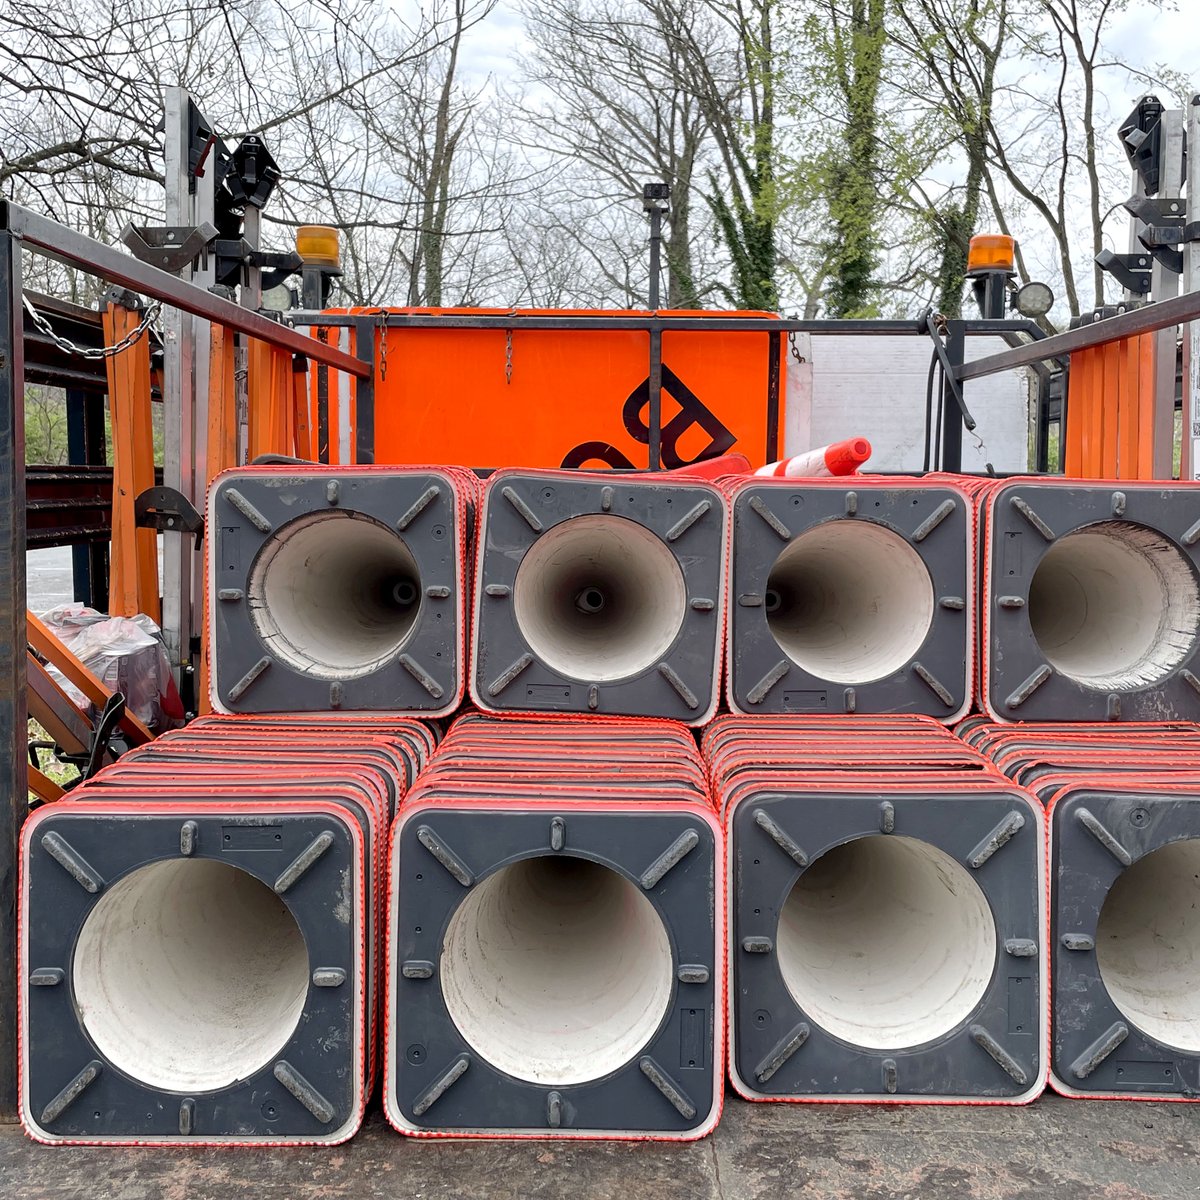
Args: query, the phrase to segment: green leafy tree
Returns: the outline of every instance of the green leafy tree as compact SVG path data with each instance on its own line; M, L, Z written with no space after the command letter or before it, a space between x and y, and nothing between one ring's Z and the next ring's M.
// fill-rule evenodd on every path
M58 466L68 462L67 421L65 397L60 389L30 384L25 388L25 461L29 464Z
M700 103L720 164L709 171L704 199L712 214L719 239L730 257L730 282L722 288L728 302L738 308L774 310L779 305L777 226L780 213L778 99L782 56L777 43L780 0L737 0L732 6L720 0L703 0L703 4L724 27L724 38L717 48L702 47L691 29L681 29L690 87Z
M817 19L823 32L813 39L828 63L845 116L839 144L831 152L825 179L831 229L828 248L832 263L827 294L829 316L850 318L877 315L875 300L880 215L879 170L880 166L879 107L887 39L886 0L849 0L848 5L830 0Z

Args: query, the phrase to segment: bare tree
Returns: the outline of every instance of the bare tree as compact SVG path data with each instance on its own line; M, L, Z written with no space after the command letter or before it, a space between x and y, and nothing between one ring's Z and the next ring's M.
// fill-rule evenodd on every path
M461 89L457 67L463 37L490 12L494 0L451 0L422 7L414 25L403 22L394 9L359 0L209 0L183 5L174 0L90 0L49 14L29 0L10 0L0 41L0 185L18 198L111 242L127 219L161 220L162 91L169 82L187 86L221 134L233 139L250 132L263 133L286 178L267 216L267 238L290 241L291 227L319 218L346 232L347 296L364 304L399 298L416 303L440 303L446 289L447 245L493 232L477 216L498 185L494 172L475 169L488 159L473 139L473 108Z
M880 215L879 174L879 100L883 77L887 30L885 20L887 0L851 0L844 10L838 0L827 0L818 27L825 32L819 43L829 64L845 116L840 143L828 162L826 190L831 222L826 254L832 259L827 301L831 316L858 317L873 315Z
M722 289L730 303L750 309L774 309L779 303L777 226L783 201L780 188L780 141L777 100L781 69L776 30L783 0L736 0L732 6L721 0L702 0L703 6L722 30L724 38L701 40L698 28L679 21L674 31L685 51L689 85L696 95L718 152L722 169L710 171L705 196L730 257L731 284Z
M1127 182L1118 150L1103 146L1107 92L1132 78L1103 43L1123 0L772 0L524 0L530 46L522 77L505 88L466 69L472 38L486 36L496 0L436 0L402 9L361 0L84 0L65 8L8 0L0 26L0 190L111 243L126 220L159 221L162 207L162 92L167 83L187 86L224 136L263 133L285 175L263 227L269 245L290 243L295 225L319 219L344 231L342 299L361 305L532 304L631 306L645 303L647 227L638 200L643 183L660 178L672 184L672 209L666 228L667 304L890 313L934 300L949 313L960 303L966 244L984 215L1023 239L1020 273L1050 270L1073 313L1085 306L1086 275L1101 300L1105 276L1080 262L1103 245L1104 219ZM31 284L86 302L97 299L93 283L42 259L31 261Z
M522 133L516 136L531 150L571 164L568 187L603 215L610 206L632 210L645 182L664 181L673 189L664 238L668 308L699 308L714 284L698 275L694 203L695 176L702 165L706 128L699 102L689 87L679 26L704 20L703 8L694 0L665 4L636 0L546 0L524 10L534 51L525 59L524 85L533 94L521 108ZM636 304L645 293L639 282L628 287L610 278ZM582 226L590 239L605 238L592 222Z

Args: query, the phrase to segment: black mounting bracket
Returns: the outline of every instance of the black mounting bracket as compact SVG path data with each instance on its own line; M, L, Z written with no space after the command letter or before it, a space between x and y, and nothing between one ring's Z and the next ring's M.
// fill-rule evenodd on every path
M1186 200L1176 197L1155 197L1136 195L1123 202L1124 208L1147 225L1173 225L1182 224L1185 219Z
M1140 254L1121 254L1105 249L1096 255L1094 260L1102 269L1110 274L1129 291L1137 295L1149 295L1151 288L1151 277L1152 257L1150 253Z
M253 249L245 238L220 238L214 241L212 246L216 259L216 279L232 286L241 280L241 272L244 267L257 267L265 271L261 281L264 291L275 286L291 275L298 273L303 265L303 259L294 251L271 252Z
M1154 96L1148 95L1143 97L1119 128L1118 136L1125 150L1131 166L1139 174L1146 194L1152 196L1159 190L1161 170L1161 119L1165 106Z
M131 223L126 225L121 235L121 241L138 259L175 275L195 261L217 235L217 228L207 221L197 226L136 226Z
M140 312L145 306L142 297L128 289L114 285L106 289L102 294L100 303L102 307L111 304L133 311Z
M1146 306L1150 301L1128 301L1115 304L1100 306L1071 319L1069 328L1074 329L1091 324Z
M1181 251L1177 248L1183 239L1186 222L1186 205L1184 199L1141 196L1134 196L1125 202L1124 208L1144 223L1138 234L1139 240L1165 268L1175 273L1183 273L1183 259Z
M261 209L265 207L275 187L281 179L281 171L261 138L256 135L249 135L243 139L229 156L225 169L225 182L235 202L239 205L249 205Z
M189 99L188 104L188 170L189 190L194 194L197 178L204 175L205 163L211 150L218 141L215 131L195 103Z
M151 528L157 530L195 534L197 549L204 537L204 520L188 499L175 489L164 486L156 486L142 492L135 498L135 524L140 528Z

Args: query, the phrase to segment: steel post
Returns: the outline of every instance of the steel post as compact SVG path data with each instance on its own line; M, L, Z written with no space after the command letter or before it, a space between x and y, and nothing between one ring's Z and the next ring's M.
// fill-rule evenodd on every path
M1175 433L1175 388L1177 357L1177 328L1169 327L1158 331L1154 340L1154 385L1153 464L1155 478L1169 480L1174 474L1173 454ZM1173 198L1181 195L1184 179L1184 113L1172 108L1161 115L1162 137L1159 197ZM1151 299L1157 302L1177 297L1180 286L1180 276L1156 258L1151 271Z
M1184 327L1183 351L1184 358L1180 479L1185 480L1200 480L1200 321L1193 321ZM1193 95L1187 109L1187 145L1193 149L1188 156L1186 201L1187 227L1200 234L1200 95ZM1183 246L1184 260L1183 288L1186 293L1200 290L1200 240L1189 241L1185 239Z
M190 496L189 478L193 456L191 413L194 394L194 316L180 309L169 308L164 311L164 484ZM177 680L187 657L190 623L191 570L192 555L187 535L164 533L163 554L163 637ZM189 97L185 89L172 86L165 93L165 135L166 225L191 225L194 220L194 205L188 184L188 119ZM190 269L181 273L190 280Z
M657 310L660 304L661 269L662 211L658 206L649 210L650 228L650 248L648 306L652 311Z
M17 958L17 928L16 919L19 833L27 813L26 769L28 740L25 661L25 523L23 337L20 241L8 232L0 233L0 740L3 777L0 781L0 1098L0 1122L14 1122L17 1116L16 1028L17 982L14 966Z

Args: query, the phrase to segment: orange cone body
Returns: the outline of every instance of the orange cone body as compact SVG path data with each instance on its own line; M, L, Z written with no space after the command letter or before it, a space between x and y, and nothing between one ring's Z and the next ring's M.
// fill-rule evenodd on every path
M858 437L810 450L799 455L766 465L755 472L756 476L787 477L819 477L842 476L853 474L869 459L871 452L870 442L866 438Z

